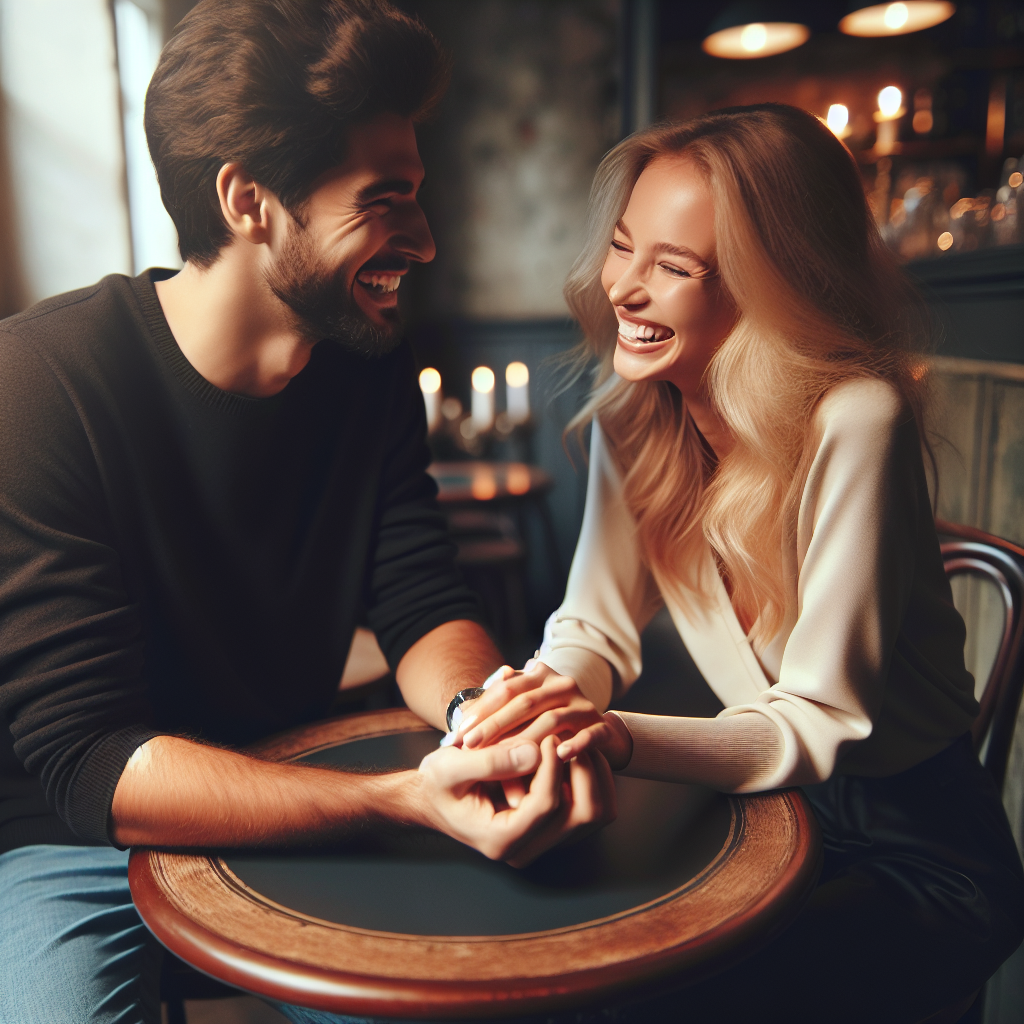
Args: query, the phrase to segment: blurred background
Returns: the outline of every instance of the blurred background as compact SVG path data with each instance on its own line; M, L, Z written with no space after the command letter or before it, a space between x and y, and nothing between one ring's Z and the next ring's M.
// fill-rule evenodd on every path
M428 175L421 197L439 246L435 263L414 270L402 295L409 335L422 367L435 454L447 469L439 478L462 539L467 571L487 597L510 655L533 650L544 618L558 602L577 536L585 493L584 460L561 440L563 428L584 397L586 378L570 384L563 357L578 340L560 294L564 277L581 245L588 188L601 156L624 135L655 120L686 118L717 107L768 100L794 103L824 117L856 155L876 221L936 308L934 379L943 434L941 513L1024 542L1024 249L1019 204L1024 156L1024 3L1008 1L888 4L858 12L859 3L691 3L651 0L402 0L401 6L422 18L454 56L455 79L436 117L419 132ZM0 314L13 313L44 297L91 283L107 273L178 265L173 226L161 206L141 124L145 90L163 42L193 3L187 0L0 0ZM534 467L531 476L503 471L509 462ZM482 370L474 408L473 370Z
M565 358L579 339L561 298L561 284L582 243L587 194L599 159L623 136L656 120L686 118L715 108L771 100L795 104L820 115L854 152L877 224L934 309L934 354L929 361L940 467L939 515L1024 543L1024 116L1024 3L1001 0L948 3L917 0L865 8L862 2L741 3L658 0L400 0L400 6L422 18L454 56L454 81L435 118L419 131L428 176L421 197L439 247L435 263L414 270L400 294L418 363L442 498L458 538L463 569L484 598L506 656L517 661L537 645L543 621L560 599L582 517L586 462L561 433L585 396L586 378L571 380ZM190 0L0 0L0 316L16 312L47 296L90 284L105 274L179 265L173 227L163 211L141 124L145 90L163 43L193 4ZM968 588L957 593L958 604L975 627L988 616L985 592ZM973 628L968 660L976 670L992 653L984 628Z

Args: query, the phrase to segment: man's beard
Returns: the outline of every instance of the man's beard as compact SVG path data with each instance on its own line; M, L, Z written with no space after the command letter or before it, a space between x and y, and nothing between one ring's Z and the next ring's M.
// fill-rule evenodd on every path
M380 315L388 322L383 325L373 323L347 289L348 268L343 264L332 268L321 256L307 230L290 224L288 236L280 256L266 272L266 281L275 295L289 307L297 330L308 341L314 343L330 338L351 351L369 357L385 355L394 350L401 340L401 321L397 308L380 310ZM392 257L391 265L385 266L386 258L368 263L366 269L404 269L409 265L400 257Z

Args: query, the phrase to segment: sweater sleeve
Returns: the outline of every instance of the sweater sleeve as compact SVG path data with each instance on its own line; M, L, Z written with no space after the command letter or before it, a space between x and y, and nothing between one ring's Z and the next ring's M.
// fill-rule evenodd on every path
M573 678L583 693L600 710L606 710L613 696L613 671L622 687L629 688L641 671L640 634L662 603L650 574L641 561L634 520L623 499L621 476L608 450L598 421L593 421L587 494L582 526L562 605L552 614L547 623L539 658L556 672Z
M139 609L126 593L105 509L101 484L89 441L72 401L53 370L22 339L0 334L0 715L12 734L16 756L30 773L40 778L49 804L83 841L108 844L109 810L116 784L132 751L158 732L150 727L152 714L143 680L142 630Z
M784 646L777 683L765 689L752 703L725 708L722 717L751 711L768 716L781 731L786 745L776 771L766 778L767 787L818 783L830 777L845 753L871 735L881 709L888 670L913 584L917 523L920 513L920 443L916 422L893 388L878 380L858 380L836 388L822 402L816 415L820 438L803 490L798 515L796 543L798 566L795 622Z
M368 621L391 668L395 669L412 644L436 627L453 620L484 621L478 599L463 582L455 564L456 549L436 501L437 485L426 471L431 457L426 442L425 410L410 352L404 347L395 355L398 363L393 401L387 415L390 431L379 489L378 513L366 600Z

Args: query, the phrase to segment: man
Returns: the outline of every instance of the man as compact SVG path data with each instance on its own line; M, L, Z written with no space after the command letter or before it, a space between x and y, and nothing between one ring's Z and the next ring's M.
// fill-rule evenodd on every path
M141 924L127 892L125 847L267 845L327 841L379 822L440 828L492 857L524 863L572 831L607 818L613 799L607 767L599 757L574 763L567 791L552 737L539 746L514 739L479 751L439 751L419 771L372 777L261 762L230 749L327 712L357 623L363 615L375 632L410 708L440 728L453 694L492 673L501 658L479 623L476 603L458 579L426 466L425 423L410 352L400 341L395 292L411 263L431 260L435 248L415 196L423 177L413 126L441 94L446 73L436 43L423 27L384 3L367 0L205 0L188 16L164 52L147 96L147 132L165 203L177 227L184 270L108 277L92 288L51 299L0 325L0 707L5 723L0 750L0 1020L31 1022L156 1020L160 952ZM497 807L479 782L534 774L528 793L516 785Z

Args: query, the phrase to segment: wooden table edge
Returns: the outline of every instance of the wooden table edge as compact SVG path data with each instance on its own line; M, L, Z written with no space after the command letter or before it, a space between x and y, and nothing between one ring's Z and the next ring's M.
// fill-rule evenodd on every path
M316 1009L360 1015L425 1019L512 1016L580 1006L640 984L653 984L653 990L675 986L673 975L686 965L685 987L728 968L766 944L797 916L814 887L822 862L817 823L804 796L796 789L765 795L784 798L797 820L800 841L783 872L756 902L701 936L665 950L619 964L536 978L479 981L411 980L352 974L287 960L244 947L218 935L174 908L158 884L158 874L148 863L160 850L132 849L129 862L129 889L144 921L160 942L205 974L255 994ZM405 732L426 731L429 727L405 708L352 715L331 721L325 737L323 721L304 730L268 739L250 749L255 755L288 761L341 741ZM729 798L742 817L759 797ZM316 732L321 741L310 747L304 737ZM761 935L752 949L751 932Z

